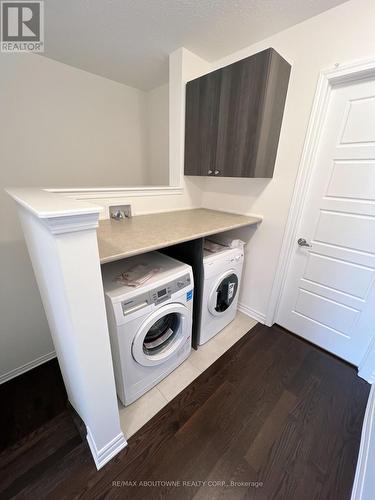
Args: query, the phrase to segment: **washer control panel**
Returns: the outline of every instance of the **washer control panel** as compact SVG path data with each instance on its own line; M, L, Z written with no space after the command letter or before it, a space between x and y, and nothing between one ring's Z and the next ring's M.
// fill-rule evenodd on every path
M173 293L181 290L191 285L191 279L188 273L182 276L177 279L156 288L152 290L138 295L128 300L121 302L122 309L124 315L129 314L149 305L154 304L156 305L163 302L171 297Z

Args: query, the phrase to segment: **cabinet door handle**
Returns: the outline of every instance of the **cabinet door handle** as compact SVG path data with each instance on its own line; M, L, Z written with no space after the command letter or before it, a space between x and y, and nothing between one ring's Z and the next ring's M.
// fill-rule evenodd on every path
M208 175L212 175L213 173L213 171L212 170L208 170Z
M214 175L216 175L220 174L220 170L215 170L214 173Z

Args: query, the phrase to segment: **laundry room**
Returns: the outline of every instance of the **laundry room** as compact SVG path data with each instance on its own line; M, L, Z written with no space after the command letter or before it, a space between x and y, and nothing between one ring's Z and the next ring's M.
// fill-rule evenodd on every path
M375 461L374 421L375 405L375 164L375 71L374 4L369 0L263 1L106 1L11 0L1 3L0 100L1 259L0 334L0 498L256 498L373 500L375 492L370 473Z

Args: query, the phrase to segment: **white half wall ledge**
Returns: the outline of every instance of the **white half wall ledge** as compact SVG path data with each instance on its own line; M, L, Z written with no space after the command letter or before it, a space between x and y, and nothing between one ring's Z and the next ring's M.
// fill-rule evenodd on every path
M42 189L25 189L7 189L8 194L16 201L24 235L50 329L60 367L70 402L86 426L88 443L97 468L101 468L114 456L127 445L120 423L101 275L96 229L102 207L68 198L60 194L48 192Z
M19 204L39 218L50 218L79 215L98 214L102 210L102 206L97 206L91 203L81 201L66 197L52 191L40 188L6 188L5 191Z

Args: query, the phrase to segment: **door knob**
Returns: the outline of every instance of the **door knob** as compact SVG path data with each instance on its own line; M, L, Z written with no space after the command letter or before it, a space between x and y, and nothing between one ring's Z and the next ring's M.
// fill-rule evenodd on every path
M312 245L307 242L306 239L302 238L299 238L297 242L300 247L312 247Z

